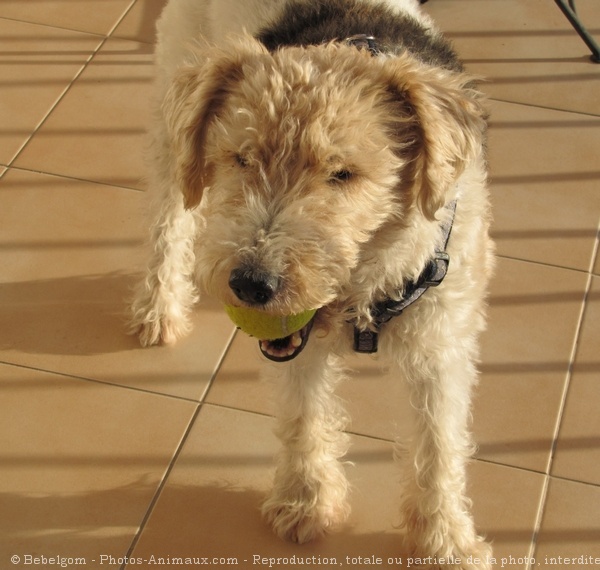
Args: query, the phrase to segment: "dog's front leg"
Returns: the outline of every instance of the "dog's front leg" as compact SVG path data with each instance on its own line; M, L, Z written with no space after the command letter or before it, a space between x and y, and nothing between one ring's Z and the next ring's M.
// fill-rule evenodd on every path
M152 252L145 277L138 287L132 304L130 326L132 332L138 334L142 345L147 346L162 342L170 344L190 331L189 313L193 305L197 300L197 292L192 280L195 262L194 249L194 242L196 235L196 223L194 214L184 208L182 195L175 183L167 179L154 184L162 189L163 197L151 232L151 242Z
M411 400L417 415L416 429L410 449L411 457L407 464L410 470L403 507L403 517L407 546L412 554L423 559L425 568L439 570L486 570L490 568L491 549L476 533L470 511L470 503L465 494L466 481L465 472L466 462L472 451L468 427L471 388L475 381L476 374L470 355L474 353L474 340L468 339L461 345L461 339L455 338L435 347L435 338L427 350L424 344L403 360L403 368L411 387Z
M340 459L348 449L348 436L342 432L346 419L340 401L334 394L334 388L342 374L337 358L320 345L325 343L320 339L312 338L303 353L295 360L287 364L279 364L276 380L280 385L281 396L278 411L278 423L277 434L284 446L279 455L273 490L263 506L263 513L278 536L300 543L304 543L322 534L346 519L349 509L346 499L348 485Z

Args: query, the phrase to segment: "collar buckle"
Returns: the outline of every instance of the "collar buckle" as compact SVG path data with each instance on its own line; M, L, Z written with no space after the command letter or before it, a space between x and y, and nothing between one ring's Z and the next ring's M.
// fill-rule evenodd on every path
M436 252L434 257L427 266L424 277L424 285L428 287L437 287L444 279L448 271L450 260L450 258L448 254L444 252Z
M378 339L379 335L378 332L368 329L363 331L359 330L355 327L354 330L354 343L353 348L355 352L365 354L372 354L378 352Z
M373 36L365 34L356 34L345 39L346 43L355 47L360 50L361 49L366 49L370 52L372 56L376 56L381 54L381 51L378 47L375 39Z

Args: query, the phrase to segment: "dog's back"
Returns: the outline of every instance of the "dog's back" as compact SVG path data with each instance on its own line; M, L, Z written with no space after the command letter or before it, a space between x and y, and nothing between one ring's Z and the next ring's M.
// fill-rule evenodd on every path
M329 40L340 39L341 30L347 30L347 37L357 34L366 34L376 36L389 51L404 49L420 53L423 57L436 64L455 68L460 65L456 56L434 28L430 19L419 10L417 0L337 0L325 3L315 0L171 0L166 7L158 23L157 64L168 75L189 57L190 48L194 45L206 43L215 46L227 45L229 37L246 33L259 37L270 48L294 43L298 45L317 44Z

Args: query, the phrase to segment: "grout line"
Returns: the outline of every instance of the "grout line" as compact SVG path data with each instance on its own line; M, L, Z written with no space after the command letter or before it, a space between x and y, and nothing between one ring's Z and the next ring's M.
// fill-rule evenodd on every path
M590 265L590 269L589 271L591 275L594 275L594 270L597 262L600 258L600 218L599 216L598 228L596 236L595 244L594 249L592 253Z
M131 0L130 4L123 12L119 18L118 18L113 26L106 35L107 39L112 36L114 32L116 29L133 8L137 1L138 0Z
M600 487L600 483L593 483L588 481L584 481L561 476L550 475L541 471L517 465L510 464L490 459L475 457L471 458L472 463L475 461L492 465L506 468L541 476L548 479L564 481L594 487ZM546 484L545 482L543 497L545 497L545 488Z
M0 365L5 365L15 368L19 368L51 375L72 380L77 380L82 382L98 384L119 389L122 389L148 395L167 398L174 400L190 403L197 405L201 402L198 399L185 397L152 390L112 382L105 380L101 380L58 371L54 370L19 364L11 362L0 360Z
M594 483L587 481L576 480L562 476L549 475L550 480L554 480L577 484L579 485L583 485L587 487L596 488L600 488L600 483Z
M506 468L513 469L537 475L546 476L548 475L542 471L531 468L511 464L507 463L502 463L501 461L479 457L475 456L471 458L471 461L475 461Z
M174 468L177 461L189 436L197 418L203 406L199 402L178 445L168 466L165 471L161 480L147 508L143 518L125 556L125 562L121 565L120 570L125 570L128 564L126 560L129 560L139 541L143 532L166 485L169 477Z
M556 450L560 429L564 416L567 398L573 374L573 370L578 350L585 315L587 311L588 303L593 277L592 273L588 273L588 277L579 315L568 367L564 387L553 436L553 443L547 467L549 475L552 465Z
M71 32L74 33L83 34L96 37L100 39L105 37L105 34L97 32L88 31L75 28L71 28L57 25L16 18L2 15L0 16L0 20L11 22L16 22L34 26L38 26L53 29Z
M545 106L537 104L517 101L503 99L494 97L487 95L487 100L492 101L535 108L539 109L573 114L580 115L592 118L600 118L600 114L595 114L590 112L578 111L570 109Z
M111 182L107 182L63 174L50 172L33 168L29 168L20 166L6 166L7 172L9 168L15 171L20 171L49 176L80 182L82 182L119 189L127 190L139 193L145 193L146 190Z
M230 350L237 332L237 329L234 329L226 345L211 377L203 393L200 398L200 403L204 403L216 379L225 359L228 354Z
M541 529L541 525L544 515L551 477L548 475L544 475L544 484L541 495L534 525L533 533L528 552L528 559L529 561L525 570L533 570L533 565L535 561L533 557L537 551L539 534Z
M570 386L572 381L574 365L579 347L585 315L587 311L593 276L592 272L598 251L598 235L595 241L588 272L588 277L577 324L562 396L559 408L553 436L553 440L547 466L547 473L545 479L544 486L535 523L533 538L530 546L529 555L529 559L533 561L535 553L537 552L537 543L547 505L546 503L551 479L554 478L551 474L557 447L561 427L563 422ZM533 570L532 562L530 562L527 570Z
M500 259L500 258L504 259L511 260L538 265L546 267L554 268L586 274L590 274L590 271L586 269L582 269L544 262L536 260L529 259L506 255L496 254L496 258ZM592 253L592 257L594 257L594 250Z
M271 414L254 410L250 410L229 405L212 402L202 402L203 406L209 407L248 414L259 417L269 419L275 419L275 416Z

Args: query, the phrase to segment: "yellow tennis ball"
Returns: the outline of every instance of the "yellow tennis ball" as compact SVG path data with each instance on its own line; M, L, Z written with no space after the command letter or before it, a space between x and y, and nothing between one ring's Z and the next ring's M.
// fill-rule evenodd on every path
M282 316L271 315L259 310L243 307L236 307L229 305L225 305L225 310L230 318L236 326L246 333L260 340L273 340L286 337L299 330L307 324L312 318L316 312L316 309L307 310L297 314Z

